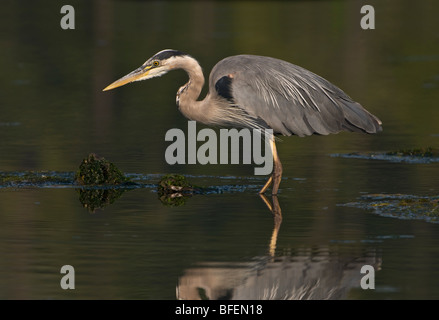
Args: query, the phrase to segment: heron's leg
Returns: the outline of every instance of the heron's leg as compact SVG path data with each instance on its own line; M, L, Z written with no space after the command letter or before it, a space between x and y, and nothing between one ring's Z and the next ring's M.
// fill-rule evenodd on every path
M265 193L266 189L271 185L273 179L272 175L271 175L265 184L259 192L259 194L261 194Z
M273 137L270 141L270 145L273 157L273 173L259 192L262 195L273 182L273 186L272 193L273 195L277 194L282 175L282 165L278 156L274 139Z
M274 139L270 142L272 143L273 161L273 175L272 173L273 180L272 195L277 195L279 186L282 178L282 174L283 168L280 160L278 156L276 146L275 144Z
M265 193L265 192L272 183L273 179L273 173L269 178L265 184L259 192L259 194L261 194ZM271 138L270 136L270 144L271 154L273 157L274 158L273 148L275 148L274 139L273 135ZM273 160L273 166L275 165ZM273 169L274 171L274 168Z

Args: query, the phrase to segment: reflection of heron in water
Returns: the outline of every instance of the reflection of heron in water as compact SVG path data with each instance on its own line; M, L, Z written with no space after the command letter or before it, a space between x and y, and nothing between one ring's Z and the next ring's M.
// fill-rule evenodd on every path
M290 135L307 136L314 134L325 135L342 131L350 131L368 133L375 133L381 130L381 121L348 96L340 89L321 77L305 69L287 62L269 57L249 55L239 55L226 58L217 63L210 74L209 83L209 92L204 100L197 101L204 83L204 77L201 67L195 59L187 54L174 50L163 50L153 56L137 69L106 87L104 91L118 87L134 81L144 80L163 75L172 69L183 69L189 74L189 81L177 91L177 105L185 117L209 125L213 125L262 129L272 129L275 135ZM282 174L282 166L277 153L274 138L270 136L270 144L274 162L273 174L259 192L263 193L273 183L272 194L277 194Z
M176 289L177 298L183 300L206 299L240 299L244 300L261 299L342 299L347 297L351 289L359 288L363 277L362 267L367 264L379 270L381 263L381 258L376 254L374 249L347 255L345 250L338 254L339 244L335 247L326 246L298 247L291 250L295 254L280 255L276 254L277 240L282 220L281 208L277 196L273 194L271 201L264 195L260 194L262 200L273 215L274 225L268 247L267 254L251 258L248 262L200 262L194 267L185 270L183 275L179 279Z
M352 289L359 288L362 276L361 269L364 265L370 265L379 271L381 264L381 259L372 248L367 252L356 252L350 255L345 252L338 254L337 248L326 246L307 248L302 247L295 250L293 255L274 255L276 246L277 237L282 219L281 210L277 197L273 195L271 203L264 195L260 195L273 215L274 225L267 256L254 257L247 262L200 262L195 267L187 269L179 279L176 291L177 299L186 300L206 299L219 300L227 299L248 300L311 299L345 299Z
M294 255L279 256L275 259L263 257L255 257L247 262L199 262L196 266L186 269L178 281L176 292L177 299L186 300L208 299L215 300L229 299L234 300L275 300L286 299L290 300L339 299L347 299L351 290L357 289L361 290L361 280L363 276L360 269L365 265L371 265L377 272L381 267L381 257L372 251L368 253L360 252L348 256L340 254L331 247L319 246L321 247L302 248L295 251Z
M272 196L272 200L271 204L270 202L266 196L262 194L260 194L261 199L262 199L268 208L271 212L273 216L274 221L274 225L271 239L270 240L269 251L269 255L274 257L279 230L282 222L282 215L281 210L277 196Z

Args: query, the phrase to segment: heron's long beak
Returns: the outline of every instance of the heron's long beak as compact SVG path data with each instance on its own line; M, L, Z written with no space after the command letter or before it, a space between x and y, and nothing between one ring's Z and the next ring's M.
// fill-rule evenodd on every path
M146 66L148 67L141 67L135 70L121 78L117 80L105 88L104 87L103 91L107 91L124 85L131 82L146 79L148 78L148 74L151 68L151 66Z

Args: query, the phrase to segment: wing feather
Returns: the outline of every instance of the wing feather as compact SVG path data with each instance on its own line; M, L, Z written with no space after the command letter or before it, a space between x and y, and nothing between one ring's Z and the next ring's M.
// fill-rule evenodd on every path
M340 89L323 78L305 69L287 62L273 58L249 55L240 55L224 59L215 66L210 76L210 87L212 92L218 80L227 75L232 79L230 86L234 104L245 111L249 116L255 119L262 119L276 134L305 136L315 134L328 134L343 131L356 131L370 133L381 131L381 121L352 99Z

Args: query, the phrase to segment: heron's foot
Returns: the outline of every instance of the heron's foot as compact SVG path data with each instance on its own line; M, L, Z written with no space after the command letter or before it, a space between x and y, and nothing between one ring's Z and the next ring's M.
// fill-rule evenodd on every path
M273 173L259 192L259 194L264 194L269 187L273 184L272 191L272 195L277 195L280 183L282 178L282 174L278 172L279 173Z
M272 183L273 178L271 175L265 184L259 192L259 194L264 194L265 192Z
M282 165L279 161L274 168L274 171L272 175L273 179L272 195L277 195L279 187L282 177L282 172L283 170Z
M271 148L273 155L273 172L272 174L266 183L263 187L259 192L259 194L263 194L271 184L273 184L272 191L272 195L277 195L282 176L282 172L283 170L282 165L277 154L275 143L273 138L270 142Z

